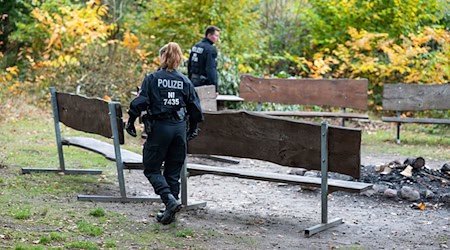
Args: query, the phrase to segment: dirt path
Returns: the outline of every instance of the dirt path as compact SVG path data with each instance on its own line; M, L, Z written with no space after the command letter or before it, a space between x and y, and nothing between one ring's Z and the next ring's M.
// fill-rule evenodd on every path
M205 238L205 243L202 247L209 249L331 249L335 248L360 249L445 249L450 247L450 207L428 208L424 211L412 209L410 202L389 200L380 196L365 194L353 194L338 192L331 194L329 200L329 220L338 217L344 220L343 224L309 238L303 237L303 229L320 223L320 191L303 190L298 186L280 184L226 177L206 175L190 177L188 189L190 201L207 201L206 209L181 213L178 217L178 224L196 230L207 230L211 235ZM256 170L286 173L287 169L273 164L243 158L238 166L201 159L193 158L189 161L213 165L221 165ZM133 195L152 195L152 189L140 171L126 172L128 192ZM113 206L118 210L137 220L151 220L160 204L145 205L145 209L136 209L136 205L142 208L143 204L129 204L125 206ZM363 155L362 160L363 165L376 164L406 158L393 155ZM429 161L428 165L437 166L442 163Z

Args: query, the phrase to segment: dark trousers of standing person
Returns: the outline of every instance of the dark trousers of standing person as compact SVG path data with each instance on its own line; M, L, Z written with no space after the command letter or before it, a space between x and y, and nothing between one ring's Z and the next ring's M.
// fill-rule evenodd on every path
M179 181L182 168L187 154L186 137L186 121L166 120L156 120L153 125L151 133L147 135L147 138L144 147L143 154L144 174L148 179L153 187L156 194L160 195L163 202L167 205L170 193L175 199L179 199L180 185ZM164 170L162 175L161 168L164 161Z

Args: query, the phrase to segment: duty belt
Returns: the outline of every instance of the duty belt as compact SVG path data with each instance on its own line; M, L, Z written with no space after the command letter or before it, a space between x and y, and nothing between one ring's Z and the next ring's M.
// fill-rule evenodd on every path
M192 74L192 76L190 77L200 79L202 78L206 79L208 77L198 74Z
M150 119L155 120L169 120L180 121L185 120L186 116L186 113L184 109L182 109L182 110L170 112L166 112L154 115L152 115Z
M166 113L162 113L154 115L151 116L151 119L156 120L178 120L178 119L175 114L167 112Z

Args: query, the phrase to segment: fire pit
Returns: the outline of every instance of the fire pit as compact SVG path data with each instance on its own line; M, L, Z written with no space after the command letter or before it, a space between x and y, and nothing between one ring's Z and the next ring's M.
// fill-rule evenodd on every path
M425 163L425 159L421 157L415 158L408 158L402 163L398 161L394 161L384 164L374 166L370 165L363 167L363 174L361 181L368 183L374 183L373 192L388 198L417 202L420 204L413 204L413 206L422 209L426 208L425 203L436 205L450 205L450 164L445 164L439 169L435 169L428 167Z

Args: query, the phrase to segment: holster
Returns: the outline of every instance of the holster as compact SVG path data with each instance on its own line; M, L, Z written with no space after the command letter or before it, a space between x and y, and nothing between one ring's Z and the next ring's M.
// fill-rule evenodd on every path
M186 115L187 113L185 108L183 108L185 107L181 108L173 114L175 115L177 119L181 121L186 120Z
M147 135L151 133L153 129L154 122L153 118L152 120L148 114L147 114L142 117L142 118L144 126L144 130Z

